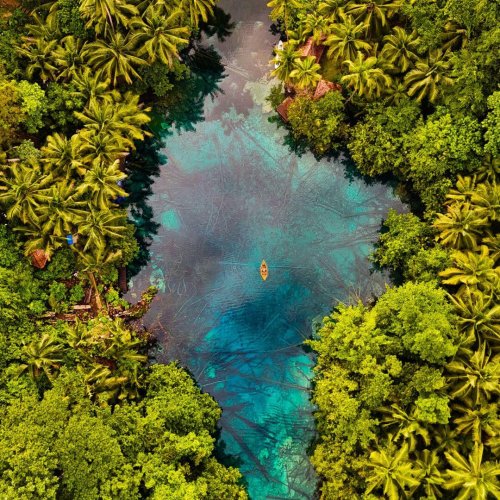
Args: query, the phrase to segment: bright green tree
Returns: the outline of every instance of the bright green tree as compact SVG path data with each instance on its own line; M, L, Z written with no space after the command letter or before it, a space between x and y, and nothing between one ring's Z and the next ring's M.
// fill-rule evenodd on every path
M453 79L450 77L451 63L448 58L448 53L442 51L437 49L430 52L425 61L416 61L414 69L410 70L405 76L404 82L408 90L408 95L415 98L420 103L425 97L432 103L436 102L442 91L443 87L452 85Z
M172 67L174 63L179 57L179 50L188 44L190 33L188 27L180 25L182 14L180 10L175 10L165 16L157 9L148 8L145 12L142 18L134 18L131 23L131 27L133 30L131 37L131 44L139 48L138 53L141 56L146 55L149 63L153 63L158 60L167 66Z
M110 35L108 40L100 40L87 44L84 49L84 54L89 64L96 70L101 70L104 76L112 82L115 87L121 81L131 84L132 78L141 79L135 68L147 64L142 58L136 55L137 51L130 37L119 32L114 32Z
M372 56L366 57L358 51L356 59L352 61L348 60L343 63L347 66L347 74L341 78L341 82L345 83L349 87L358 95L371 99L379 97L386 92L392 81L390 76L385 73L380 67L377 67L378 59Z
M310 89L315 87L315 86L321 78L319 71L321 67L316 61L315 56L308 56L304 58L297 58L294 62L294 68L290 73L290 79L298 89Z
M356 23L352 16L341 14L339 22L332 24L330 29L330 33L324 43L329 47L327 53L328 57L338 62L342 62L348 60L354 60L358 51L370 52L371 48L371 44L364 40L365 26L363 23Z

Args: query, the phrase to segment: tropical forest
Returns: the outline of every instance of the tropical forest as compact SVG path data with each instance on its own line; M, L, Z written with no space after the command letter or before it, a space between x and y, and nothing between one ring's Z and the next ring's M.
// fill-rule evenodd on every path
M500 500L500 3L488 0L0 0L0 499L154 500L381 499Z

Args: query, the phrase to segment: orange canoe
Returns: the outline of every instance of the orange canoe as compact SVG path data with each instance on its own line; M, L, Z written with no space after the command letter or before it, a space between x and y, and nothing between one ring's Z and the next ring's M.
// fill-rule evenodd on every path
M263 280L265 281L267 278L269 274L267 263L263 260L260 266L260 274Z

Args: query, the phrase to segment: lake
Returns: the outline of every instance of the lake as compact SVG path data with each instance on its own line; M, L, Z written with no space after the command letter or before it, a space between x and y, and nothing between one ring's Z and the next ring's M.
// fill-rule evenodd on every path
M130 280L130 301L151 283L161 288L144 322L158 336L162 349L159 361L177 359L193 373L202 388L214 396L224 410L221 423L224 452L236 459L248 483L251 498L313 499L317 479L307 457L314 434L313 409L310 401L313 355L303 348L303 341L311 336L313 325L330 311L335 301L377 295L383 290L386 277L370 271L368 257L388 208L404 209L389 186L378 183L366 184L362 179L348 174L343 158L317 161L310 153L298 155L288 145L286 129L268 121L271 110L264 99L273 83L268 78L273 47L278 39L270 31L266 0L224 0L219 4L234 25L224 43L214 36L201 42L204 47L213 46L224 69L216 80L198 67L196 85L183 84L188 93L206 85L205 93L189 104L157 118L156 128L163 133L162 165L148 201L159 229L151 240L149 264ZM264 258L270 268L267 281L262 280L258 269ZM208 68L214 52L205 53Z

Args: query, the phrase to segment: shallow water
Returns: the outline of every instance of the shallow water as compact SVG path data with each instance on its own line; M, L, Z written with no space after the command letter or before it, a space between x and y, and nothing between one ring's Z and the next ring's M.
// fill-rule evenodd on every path
M164 162L149 200L160 227L152 242L150 264L131 280L131 299L152 282L162 289L145 321L159 336L163 349L162 360L177 359L191 370L203 388L215 397L224 410L221 422L225 452L239 459L252 498L312 498L317 481L307 459L307 449L314 434L309 392L313 356L302 349L302 342L310 336L313 322L328 312L335 300L379 293L384 285L384 276L370 273L367 259L381 222L390 207L403 208L389 187L379 184L367 185L360 179L348 180L342 161L316 161L310 153L298 158L284 143L285 131L270 122L264 98L270 86L266 76L276 38L270 33L265 0L226 0L220 4L236 24L233 34L225 42L209 39L222 57L226 76L220 84L220 92L204 101L204 120L181 132L162 124L169 133L165 138ZM261 280L259 266L264 258L270 268L267 282ZM182 117L177 116L177 128L182 128Z

